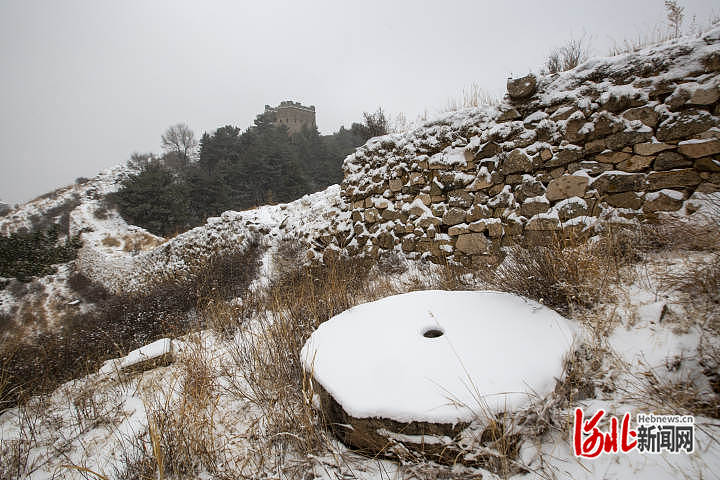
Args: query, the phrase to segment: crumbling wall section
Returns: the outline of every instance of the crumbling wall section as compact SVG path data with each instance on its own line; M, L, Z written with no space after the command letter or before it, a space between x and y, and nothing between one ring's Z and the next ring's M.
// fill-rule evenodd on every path
M497 261L501 247L516 243L543 244L560 235L587 235L610 223L651 221L663 212L693 213L689 200L696 192L711 193L720 191L720 28L700 38L615 57L591 60L571 71L539 78L532 75L508 81L508 92L500 107L457 111L409 132L372 139L345 160L341 194L351 209L352 224L341 247L350 255L363 253L375 256L386 250L402 250L409 258L424 257L439 263L450 259L467 265Z

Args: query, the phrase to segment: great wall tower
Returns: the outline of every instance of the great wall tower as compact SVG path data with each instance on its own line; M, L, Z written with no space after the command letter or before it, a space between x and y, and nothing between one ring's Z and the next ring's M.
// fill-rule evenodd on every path
M286 101L282 101L276 108L269 105L265 105L265 113L275 113L275 125L283 125L287 127L290 135L300 132L306 126L310 128L316 128L315 106L303 106L300 102Z

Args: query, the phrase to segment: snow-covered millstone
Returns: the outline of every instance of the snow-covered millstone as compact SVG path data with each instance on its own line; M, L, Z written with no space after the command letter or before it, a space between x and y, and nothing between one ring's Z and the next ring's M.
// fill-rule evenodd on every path
M491 467L495 464L487 454L461 458L448 444L471 424L497 427L492 418L520 411L551 393L562 374L564 359L573 344L576 328L573 323L541 304L512 294L489 291L419 291L390 297L354 307L326 321L310 336L301 353L304 368L313 375L319 405L338 436L347 444L373 454L393 454L387 448L394 445L432 455L440 461L465 462ZM487 447L493 448L491 437Z

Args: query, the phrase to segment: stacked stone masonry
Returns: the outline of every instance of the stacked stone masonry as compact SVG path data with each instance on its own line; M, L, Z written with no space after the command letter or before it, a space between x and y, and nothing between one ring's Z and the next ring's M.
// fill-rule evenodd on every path
M351 255L362 253L377 256L385 250L401 250L410 258L424 256L437 263L452 260L468 265L498 261L502 247L517 243L544 244L560 236L578 236L590 234L608 223L622 224L656 219L660 211L692 213L688 199L696 192L720 192L720 30L713 30L701 39L587 63L572 71L540 78L530 76L508 82L508 93L500 107L459 111L409 132L372 139L345 160L341 192L351 212L351 230L337 232L334 250L341 248Z

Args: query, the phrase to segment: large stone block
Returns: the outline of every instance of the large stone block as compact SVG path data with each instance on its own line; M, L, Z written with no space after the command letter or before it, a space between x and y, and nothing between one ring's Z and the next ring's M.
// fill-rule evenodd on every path
M684 193L673 190L660 190L662 191L649 193L646 196L645 202L643 206L643 211L650 213L660 211L676 211L683 207Z
M525 178L522 182L515 190L514 193L515 197L518 202L524 202L526 198L539 196L545 193L546 189L544 185L539 181L533 178L532 180Z
M474 202L474 196L465 190L459 189L458 190L454 190L448 193L448 206L454 207L469 208Z
M720 99L720 85L716 84L704 85L700 85L693 90L687 102L689 105L710 105L716 102Z
M648 190L656 190L678 188L694 186L700 184L702 180L698 173L692 169L683 169L679 170L676 170L660 172L653 172L647 175L647 186Z
M568 165L567 168L568 173L574 173L580 170L585 170L591 175L596 175L600 174L605 171L614 169L612 164L602 163L594 161L580 161L582 162L573 163Z
M612 164L620 163L627 160L633 156L627 152L622 152L608 151L595 156L594 160L601 163Z
M444 214L442 218L442 223L445 225L455 225L460 224L465 222L466 218L466 212L464 209L456 207L450 207Z
M659 115L652 107L646 106L642 106L640 107L632 108L624 112L622 116L628 120L639 120L644 124L652 128L656 127L659 119Z
M467 218L465 219L469 222L472 222L482 218L487 218L492 216L492 210L488 206L479 204L474 204L467 213Z
M713 138L683 141L678 144L678 152L685 156L694 159L714 155L720 153L720 139Z
M612 134L622 131L626 127L623 121L614 115L606 111L602 111L592 115L594 129L588 134L588 139L596 141Z
M632 191L641 191L645 184L645 175L637 173L627 173L605 172L592 181L591 187L597 190L600 194L611 193L618 193Z
M618 208L623 208L635 210L640 208L643 204L643 200L641 195L635 192L625 192L621 193L609 195L603 198L611 206Z
M460 235L458 237L456 245L456 249L466 254L481 254L489 252L490 243L483 233L469 233Z
M379 211L375 208L369 208L364 211L364 219L366 223L374 223L379 221L381 217L380 216Z
M436 226L442 224L442 219L437 217L431 216L422 217L417 221L417 225L422 228L425 229L431 226Z
M535 216L529 220L525 227L525 231L555 231L560 229L560 223L559 218L546 217L540 216Z
M705 172L720 172L720 160L714 158L708 157L697 159L694 163L694 169Z
M524 99L531 96L536 91L537 85L537 78L533 73L517 79L508 79L507 84L507 88L508 94L512 99L517 100Z
M498 144L494 142L487 142L480 147L475 155L475 160L479 160L491 157L493 157L501 152L502 148Z
M396 192L401 191L404 184L404 183L401 179L397 178L394 178L389 180L389 187L392 192Z
M693 165L693 161L673 151L665 151L657 155L652 168L659 171L690 167Z
M637 172L645 170L651 165L655 157L649 156L633 155L632 157L624 161L617 164L616 167L619 170L627 172Z
M533 166L532 161L528 155L522 149L513 149L502 162L501 171L503 175L521 172L530 172Z
M581 216L586 216L590 213L586 202L581 198L573 197L560 203L556 207L560 220L564 222L564 221Z
M543 201L539 199L535 200L531 199L520 206L519 210L519 214L525 217L529 218L539 213L543 213L548 211L551 206L547 200Z
M653 134L652 130L648 128L644 130L628 131L619 132L610 136L605 139L605 147L611 150L620 150L624 147L646 142L652 138Z
M381 218L386 221L396 220L400 218L400 212L396 210L392 209L384 209L381 214Z
M658 128L656 136L662 142L685 139L697 134L705 131L712 127L715 123L711 114L707 111L694 109L689 109L678 114L662 122Z
M650 156L658 154L658 153L676 148L674 145L668 144L661 142L647 142L634 145L634 152L639 155Z
M582 197L585 193L589 182L589 178L585 176L566 175L553 180L549 184L546 192L546 196L549 201L554 201L569 198L575 196Z
M470 231L469 226L466 224L458 224L460 225L456 225L449 227L448 232L449 235L453 236L457 236L463 234L469 233Z
M544 163L545 168L550 168L562 166L566 165L570 163L575 162L583 158L584 154L583 149L580 147L574 146L576 147L570 147L559 150L555 156L550 160Z

